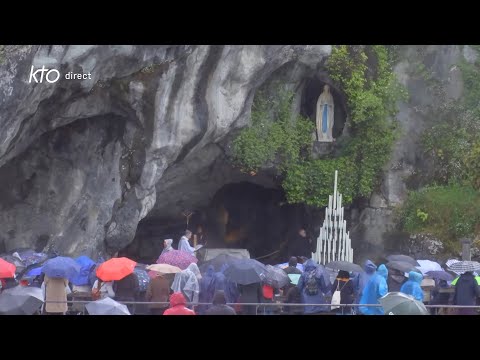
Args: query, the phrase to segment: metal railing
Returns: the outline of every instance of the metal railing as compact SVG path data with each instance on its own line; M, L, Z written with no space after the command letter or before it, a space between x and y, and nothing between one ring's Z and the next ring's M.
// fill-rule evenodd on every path
M324 312L326 314L336 314L330 312L332 305L331 303L320 304L288 303L274 303L227 303L227 305L234 307L238 306L242 307L255 307L255 315L265 315L276 313L266 308L273 308L273 310L277 310L277 314L289 314L285 310L285 308L311 307L326 308ZM67 315L88 315L85 305L93 301L91 300L67 300L67 307L68 305ZM152 305L164 305L165 308L169 308L170 302L127 301L116 301L127 306L132 314L133 315L148 315L148 312L144 313L135 313L139 305L146 305L148 309ZM471 309L480 310L480 305L469 306L459 305L424 305L428 309ZM344 309L349 307L349 310L356 309L360 306L365 307L382 307L381 304L336 304L333 306L341 308L341 313L345 313ZM211 303L197 303L187 302L186 307L211 306ZM47 303L65 304L65 301L46 301L42 307Z

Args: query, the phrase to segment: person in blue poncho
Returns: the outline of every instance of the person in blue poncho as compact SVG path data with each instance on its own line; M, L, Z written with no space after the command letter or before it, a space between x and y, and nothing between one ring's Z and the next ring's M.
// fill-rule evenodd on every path
M236 284L232 282L227 280L223 272L228 268L228 264L223 264L220 271L214 273L214 280L213 284L214 286L214 292L219 291L224 291L225 296L228 303L236 303L239 295L238 290Z
M209 265L206 272L199 281L200 290L199 297L199 303L212 303L214 297L215 291L215 273L213 265ZM202 314L210 307L207 305L199 305L197 309L196 309L198 314Z
M367 259L364 265L364 272L360 273L355 279L354 283L357 296L356 302L359 303L360 300L363 294L363 291L366 285L370 279L375 273L377 267L372 261L368 260Z
M308 259L305 264L304 271L299 280L297 286L301 295L302 303L307 304L325 304L326 302L324 295L330 291L331 284L327 284L321 271L318 271L318 267L312 259ZM305 306L304 310L304 314L316 314L330 311L330 306Z
M423 279L423 275L420 273L414 271L410 271L408 281L405 282L402 286L400 290L400 292L413 296L416 300L421 301L423 301L423 295L424 297L423 291L421 287L421 283Z
M376 272L370 279L363 290L363 294L360 300L360 305L365 304L380 304L378 299L382 297L388 293L388 287L387 283L388 271L385 265L381 264L378 268ZM365 315L383 315L385 310L380 306L376 307L370 306L359 306L360 312Z

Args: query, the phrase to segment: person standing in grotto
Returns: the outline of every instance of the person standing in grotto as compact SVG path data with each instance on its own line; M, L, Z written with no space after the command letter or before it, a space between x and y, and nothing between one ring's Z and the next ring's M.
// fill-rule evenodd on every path
M296 256L300 263L303 263L306 259L310 259L312 252L312 248L311 250L312 244L311 239L308 238L305 230L302 226L298 231L297 235L289 241L287 248L288 257L290 258Z

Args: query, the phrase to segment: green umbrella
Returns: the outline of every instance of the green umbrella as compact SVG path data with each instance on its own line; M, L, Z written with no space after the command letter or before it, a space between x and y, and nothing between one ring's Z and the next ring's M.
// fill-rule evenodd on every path
M429 315L428 311L423 303L414 299L412 296L399 292L390 292L378 300L384 309L386 315Z

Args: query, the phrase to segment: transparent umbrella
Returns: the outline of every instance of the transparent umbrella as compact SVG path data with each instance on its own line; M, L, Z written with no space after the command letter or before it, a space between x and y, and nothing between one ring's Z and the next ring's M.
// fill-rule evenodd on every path
M3 291L0 296L0 314L5 315L32 315L40 308L43 303L43 292L40 288L17 286L16 287L9 289Z
M416 300L411 296L400 292L390 292L378 300L384 309L386 315L428 315L428 311L424 304L420 301Z
M85 307L90 315L131 315L126 305L120 303L108 297L106 298L88 303Z

